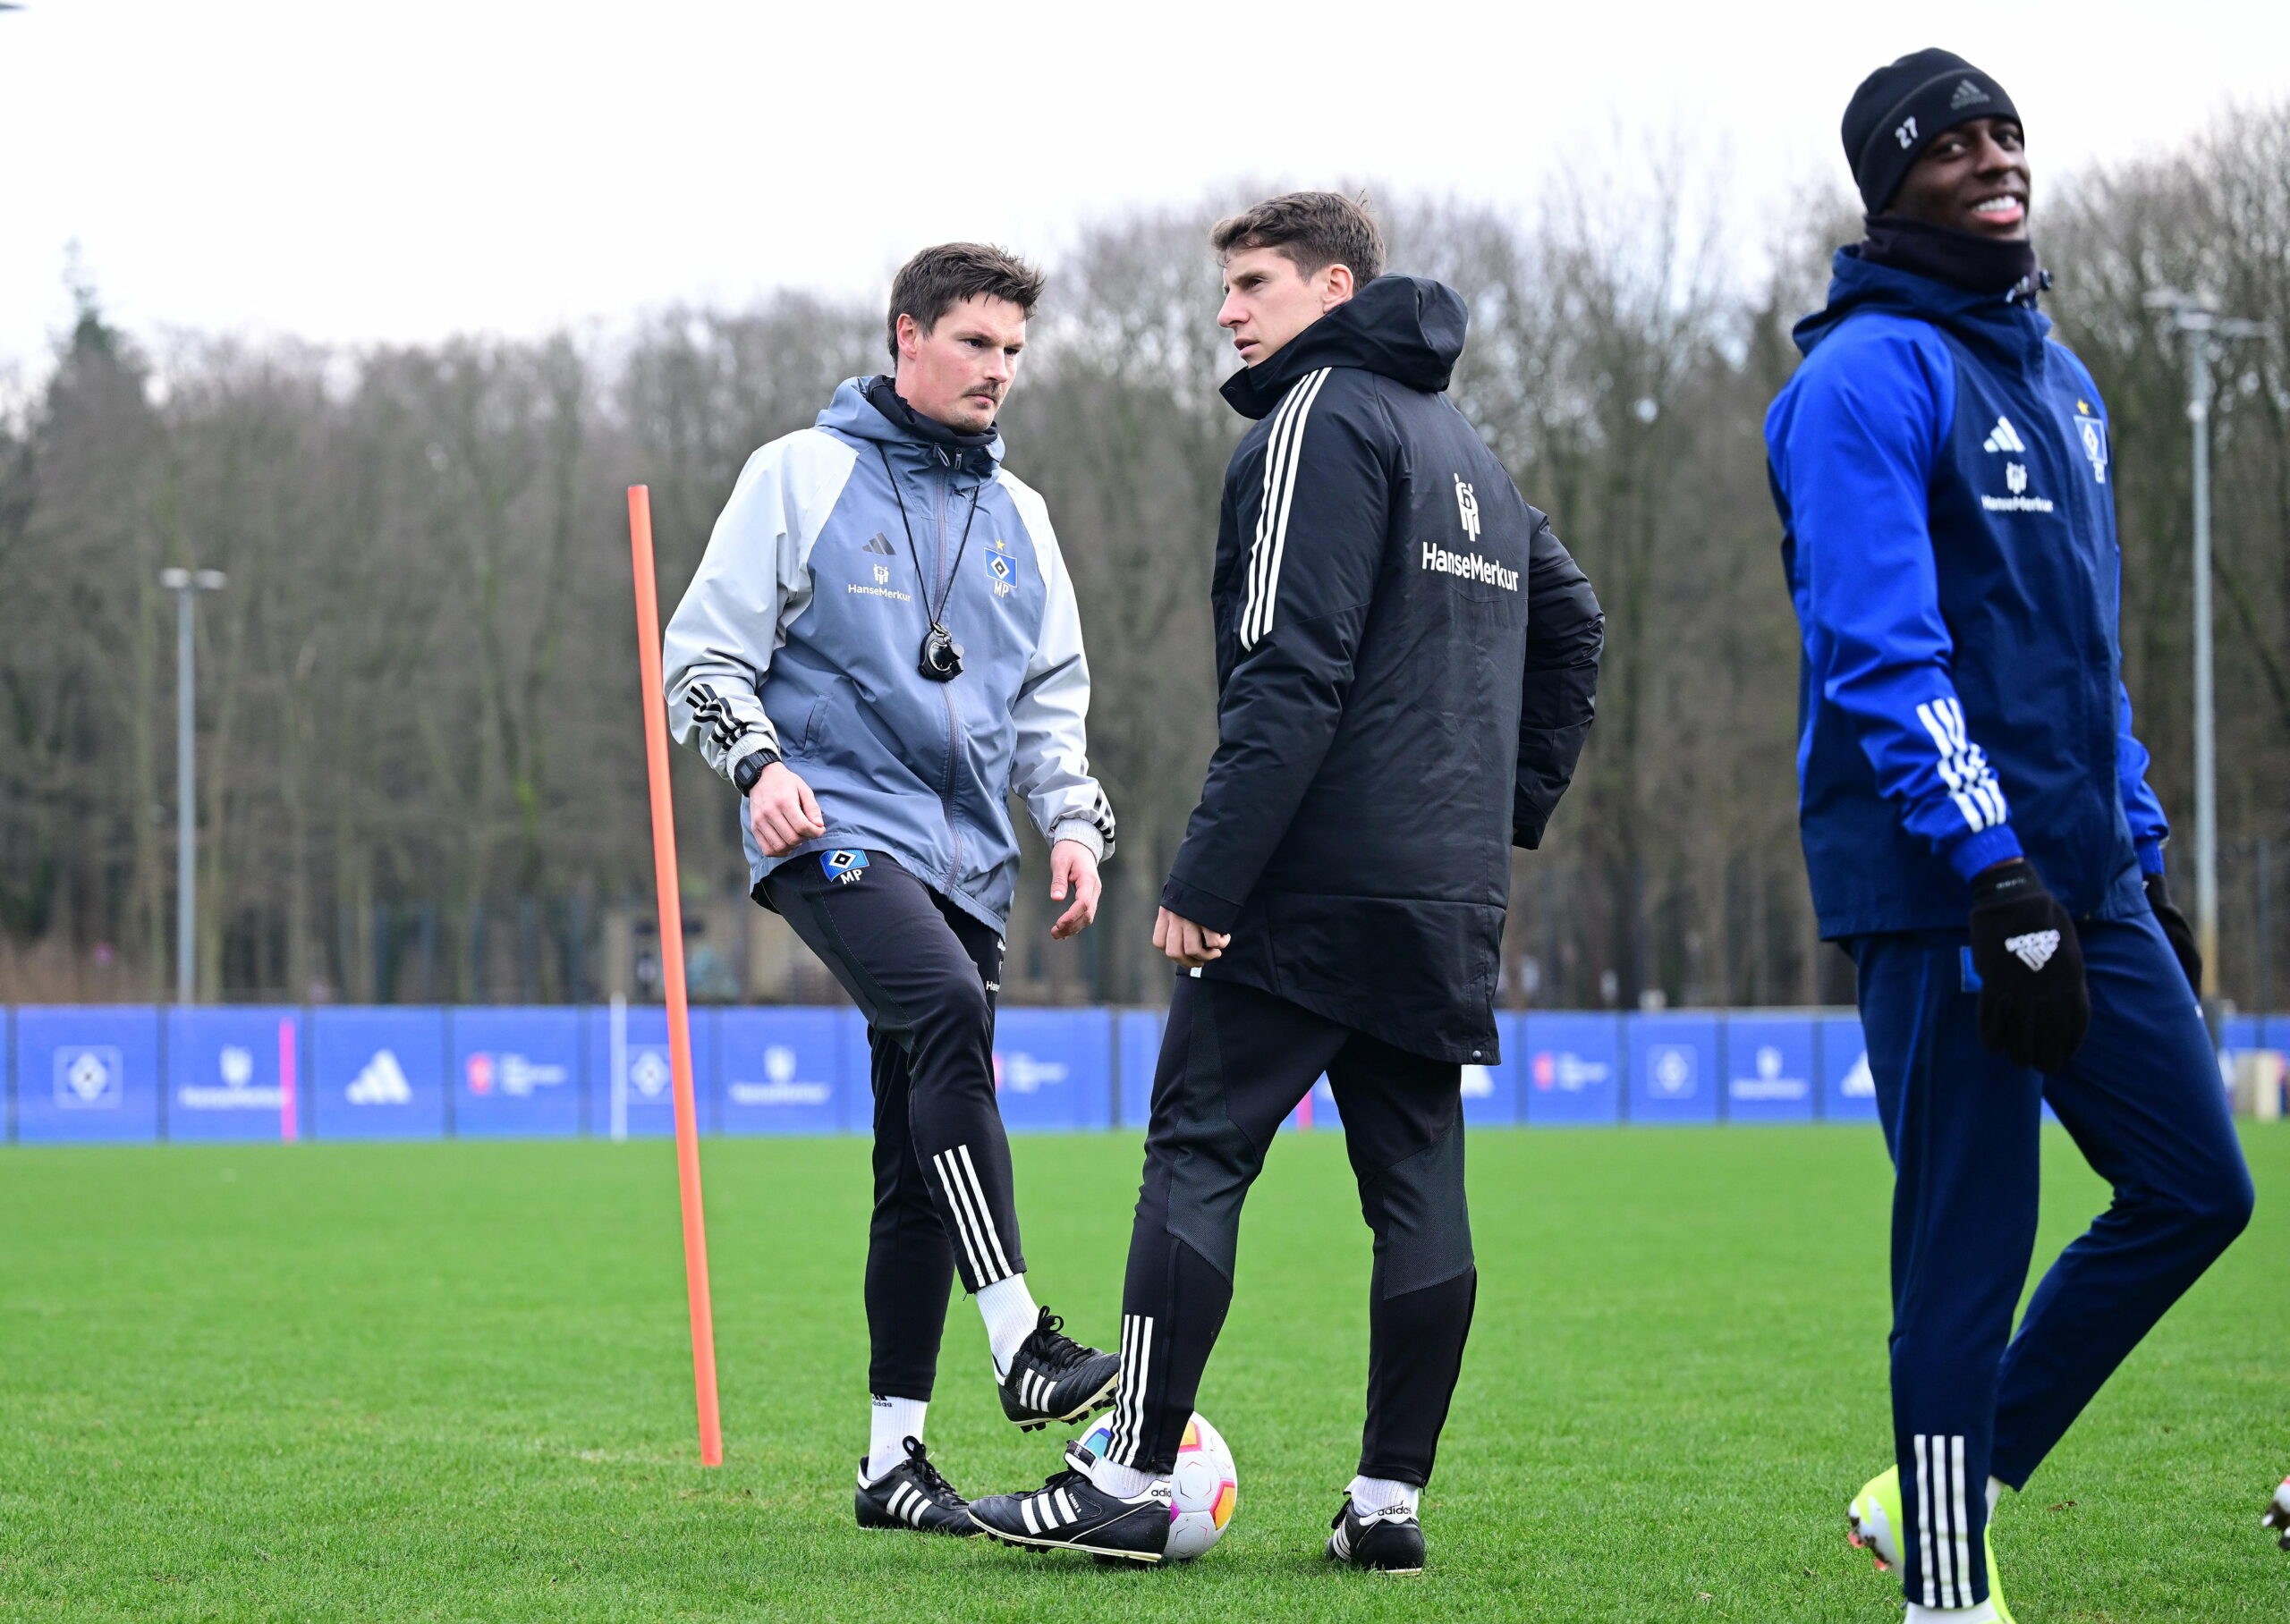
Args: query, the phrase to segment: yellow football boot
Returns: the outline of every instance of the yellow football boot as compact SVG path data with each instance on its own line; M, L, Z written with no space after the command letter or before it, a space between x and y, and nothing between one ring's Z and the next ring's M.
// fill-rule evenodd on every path
M1848 1504L1848 1541L1854 1548L1870 1550L1879 1571L1889 1571L1902 1563L1898 1540L1903 1520L1899 1470L1896 1465L1870 1481ZM1984 1527L1983 1535L1990 1602L1999 1624L2017 1624L2006 1603L1993 1550L1992 1531Z

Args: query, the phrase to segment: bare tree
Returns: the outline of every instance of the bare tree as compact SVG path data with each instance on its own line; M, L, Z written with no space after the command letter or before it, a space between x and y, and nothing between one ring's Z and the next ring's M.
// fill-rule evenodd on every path
M0 996L149 996L167 982L170 617L156 579L165 562L227 569L232 588L201 605L204 965L221 996L593 997L607 961L599 923L649 916L649 861L622 489L651 486L664 597L679 594L749 453L813 419L839 380L886 368L880 309L784 292L743 311L670 308L606 340L473 341L335 354L299 345L173 342L156 368L81 290L79 325L0 440ZM1599 723L1544 850L1519 857L1505 970L1513 1000L1563 1004L1802 1002L1848 989L1818 946L1794 830L1797 645L1764 473L1761 415L1796 360L1788 326L1819 302L1830 250L1854 230L1849 209L1748 265L1703 209L1716 160L1672 142L1629 169L1578 165L1529 219L1431 197L1378 198L1397 269L1438 276L1463 294L1472 329L1453 396L1585 564L1609 615ZM1206 227L1248 195L1237 188L1192 207L1115 213L1085 227L1054 274L1005 428L1011 469L1045 493L1080 595L1094 678L1091 750L1122 820L1102 924L1073 945L1047 943L1046 864L1030 834L1005 984L1014 1001L1155 998L1166 984L1145 935L1216 734L1208 588L1223 469L1244 424L1217 393L1230 368ZM2037 216L2061 333L2091 365L2113 414L2128 679L2167 808L2188 807L2187 495L2183 359L2142 301L2158 283L2201 287L2290 333L2290 105L2238 112L2178 152L2074 179ZM2255 1000L2281 960L2287 909L2261 907L2260 875L2289 870L2290 616L2290 378L2281 340L2236 348L2218 372L2215 422L2227 989ZM750 912L731 791L679 753L679 835L694 916L730 922ZM818 995L793 971L762 991Z

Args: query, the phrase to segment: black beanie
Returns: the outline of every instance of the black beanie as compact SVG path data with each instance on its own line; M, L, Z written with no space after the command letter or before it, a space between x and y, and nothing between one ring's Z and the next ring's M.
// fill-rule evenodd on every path
M1904 56L1870 74L1856 89L1844 115L1841 132L1845 153L1865 207L1871 215L1884 211L1925 146L1946 130L1977 117L2019 117L2008 96L1994 80L1954 53L1930 47Z

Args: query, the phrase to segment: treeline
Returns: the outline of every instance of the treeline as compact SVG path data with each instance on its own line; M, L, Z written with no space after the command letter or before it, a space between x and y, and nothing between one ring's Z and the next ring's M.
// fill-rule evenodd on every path
M200 936L207 997L592 998L638 962L650 879L622 487L651 485L666 601L681 592L742 460L756 444L809 422L840 377L884 368L879 309L785 292L750 310L661 310L607 342L473 340L355 352L183 341L155 357L86 292L45 387L0 437L0 999L153 996L170 984L174 921L174 608L158 572L172 564L226 571L230 585L199 602ZM1787 327L1819 301L1828 248L1852 233L1849 213L1745 272L1739 220L1698 220L1687 173L1658 167L1644 185L1556 192L1529 219L1420 198L1382 201L1398 267L1450 281L1472 306L1472 341L1455 394L1586 565L1610 617L1599 723L1545 850L1516 865L1507 998L1546 1005L1810 1002L1849 995L1849 967L1817 944L1793 825L1796 647L1762 465L1760 416L1796 359ZM1012 466L1047 495L1077 580L1096 680L1092 750L1123 821L1104 921L1076 945L1049 945L1038 861L1012 926L1012 998L1149 1000L1163 985L1146 939L1153 901L1215 737L1206 588L1221 469L1243 426L1215 393L1229 366L1201 233L1223 200L1101 221L1060 259L1005 425ZM2166 806L2191 834L2189 472L2184 357L2142 300L2155 286L2198 287L2290 333L2290 106L2229 115L2207 137L2142 165L2039 185L2038 242L2058 281L2047 306L2098 376L2115 416L2128 677ZM2236 344L2217 371L2215 442L2226 992L2247 1004L2277 996L2290 731L2290 380L2280 340ZM685 885L703 918L745 918L730 793L687 758L677 779ZM822 989L742 938L717 943L716 990L814 996ZM2192 839L2174 865L2192 892Z

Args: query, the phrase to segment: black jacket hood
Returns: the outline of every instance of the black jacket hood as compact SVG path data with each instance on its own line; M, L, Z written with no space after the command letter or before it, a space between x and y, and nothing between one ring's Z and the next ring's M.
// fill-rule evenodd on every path
M1388 274L1368 282L1352 300L1327 313L1262 364L1234 374L1220 391L1236 411L1259 420L1276 408L1291 385L1308 372L1326 367L1358 367L1427 393L1445 392L1464 343L1468 315L1461 296L1442 283L1412 276Z

